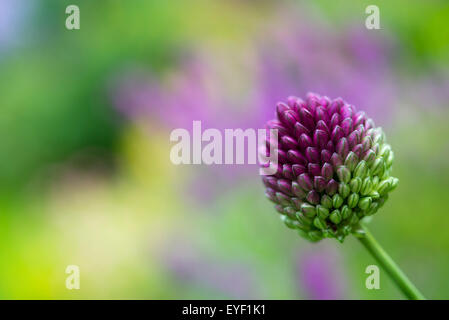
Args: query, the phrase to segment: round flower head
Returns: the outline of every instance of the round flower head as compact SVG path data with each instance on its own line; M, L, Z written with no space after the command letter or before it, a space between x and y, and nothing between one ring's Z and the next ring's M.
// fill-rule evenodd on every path
M385 136L381 128L376 128L373 121L360 111L340 98L331 100L327 97L309 93L305 101L295 97L289 97L286 103L278 103L276 109L277 119L267 122L267 129L277 129L277 143L273 144L273 139L268 138L266 143L267 151L272 147L278 155L277 172L273 175L262 177L266 188L266 196L273 202L282 219L289 228L297 229L302 236L312 241L317 241L327 237L341 240L354 231L362 218L373 215L386 201L389 193L398 185L398 179L390 176L391 168L394 156L390 146L386 143Z

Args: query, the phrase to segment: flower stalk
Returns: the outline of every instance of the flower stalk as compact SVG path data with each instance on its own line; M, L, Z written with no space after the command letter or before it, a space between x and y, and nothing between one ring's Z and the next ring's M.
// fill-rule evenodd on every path
M385 270L407 298L411 300L425 300L425 297L423 295L409 279L405 274L394 261L380 245L369 231L365 225L359 223L359 229L355 233L356 236L364 246L366 248Z
M332 99L309 92L305 100L292 96L287 99L287 103L279 102L276 107L276 118L267 123L267 128L277 130L276 140L274 146L279 160L275 174L263 177L266 197L274 203L282 221L290 228L309 241L316 242L326 238L334 238L341 242L350 234L354 234L377 260L409 299L424 299L424 297L369 232L363 224L381 208L397 185L399 180L391 175L394 155L382 129L375 126L374 122L362 111L357 111L355 107L340 98ZM270 156L274 141L267 137L265 148L261 148L262 156Z

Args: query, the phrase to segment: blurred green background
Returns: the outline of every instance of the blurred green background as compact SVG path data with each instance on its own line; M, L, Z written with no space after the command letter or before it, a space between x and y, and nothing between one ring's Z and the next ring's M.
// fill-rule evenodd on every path
M366 9L373 1L294 1L216 0L52 1L0 0L0 299L109 299L220 299L399 299L404 298L381 270L381 290L365 289L365 268L375 262L357 241L349 237L343 245L329 239L311 245L283 226L271 204L265 199L257 167L174 166L169 160L171 129L178 127L191 128L191 120L202 120L205 126L221 128L260 127L273 116L275 103L291 95L303 95L310 90L332 97L341 96L367 112L384 129L396 155L394 174L401 180L398 188L370 225L375 236L428 298L449 299L449 213L446 195L449 189L448 99L449 95L449 4L445 1L379 1L381 30L365 29ZM80 7L81 30L67 30L65 8L72 3ZM79 265L81 274L81 290L66 289L66 265Z

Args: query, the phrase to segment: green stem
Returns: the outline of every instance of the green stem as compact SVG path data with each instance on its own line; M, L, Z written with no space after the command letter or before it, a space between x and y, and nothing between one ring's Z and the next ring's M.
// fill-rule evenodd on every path
M361 232L357 236L360 241L373 256L380 264L390 276L392 279L398 286L408 299L415 300L424 300L425 298L393 260L379 244L373 236L369 231L364 225L360 224Z

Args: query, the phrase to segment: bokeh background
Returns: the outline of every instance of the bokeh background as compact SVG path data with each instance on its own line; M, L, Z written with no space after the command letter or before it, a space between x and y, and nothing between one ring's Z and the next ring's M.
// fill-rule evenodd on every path
M121 299L399 299L403 297L381 270L381 290L365 289L365 267L376 262L353 237L341 244L332 239L311 245L281 223L272 205L265 197L256 166L174 166L169 160L171 129L192 127L192 120L201 120L204 128L260 128L273 116L275 103L291 95L302 96L310 90L333 98L340 96L364 110L384 129L396 155L394 173L400 180L400 185L371 223L372 232L428 298L449 299L449 163L448 122L449 76L449 3L445 1L295 1L215 0L54 1L0 0L0 298ZM81 30L68 31L65 27L65 7L77 3L81 13ZM72 264L81 267L81 290L65 289L65 267ZM365 7L376 3L380 9L381 30L365 29Z

